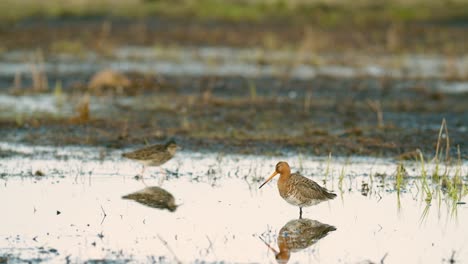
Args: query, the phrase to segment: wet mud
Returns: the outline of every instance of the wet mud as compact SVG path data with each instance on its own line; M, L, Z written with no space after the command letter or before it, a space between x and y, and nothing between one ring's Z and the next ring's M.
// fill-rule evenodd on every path
M418 149L428 156L434 154L442 120L446 120L450 137L450 154L456 157L458 145L463 159L467 156L468 93L465 45L458 45L462 35L466 28L442 23L409 24L406 31L387 32L378 25L365 29L377 33L361 35L343 28L303 35L304 29L290 24L238 22L219 22L160 19L142 21L91 19L26 20L1 30L0 39L4 46L0 71L0 135L5 141L55 146L72 145L98 146L113 149L157 143L173 137L189 150L273 155L292 150L315 155L358 155L411 158ZM393 50L385 43L389 34L400 38L402 50ZM313 46L320 38L324 33L333 45ZM276 44L268 46L263 45L261 39L272 41L272 33ZM354 36L377 38L350 42ZM433 53L420 52L419 45L426 51L434 47ZM448 53L443 43L451 43ZM76 41L90 44L77 46ZM382 49L371 49L373 44ZM437 41L426 36L442 39ZM340 48L341 43L348 49Z
M288 46L293 47L303 44L305 39L312 40L305 47L316 51L347 51L366 50L370 53L379 52L419 52L423 50L430 53L439 52L450 54L466 53L465 36L468 30L465 24L448 21L404 22L393 23L389 22L356 25L352 23L337 26L329 25L319 25L311 21L303 21L291 22L290 20L270 19L262 21L239 21L205 20L185 18L172 19L161 17L157 18L133 19L105 18L101 17L43 19L33 18L13 23L5 23L0 29L0 41L5 49L27 49L40 47L45 50L58 51L63 45L53 45L58 42L65 43L75 43L75 45L65 45L79 51L90 49L105 53L110 48L123 45L149 46L157 44L211 46L257 47L276 48Z
M79 107L88 91L74 90L65 91L58 97L53 94L42 96L44 102L31 100L38 95L17 95L4 97L5 103L2 113L0 134L5 140L45 145L90 145L114 148L132 146L142 146L148 143L158 143L168 138L176 138L184 147L191 150L262 154L278 154L285 150L292 150L319 155L365 155L394 157L420 150L427 155L434 154L442 120L446 118L450 140L451 155L456 155L456 145L460 146L463 158L466 158L467 126L467 93L447 93L438 90L427 80L400 80L369 78L340 79L321 77L310 80L294 80L271 78L246 79L241 77L202 77L196 78L168 77L163 79L167 88L152 88L136 91L134 95L97 94L89 96L86 115L82 116Z

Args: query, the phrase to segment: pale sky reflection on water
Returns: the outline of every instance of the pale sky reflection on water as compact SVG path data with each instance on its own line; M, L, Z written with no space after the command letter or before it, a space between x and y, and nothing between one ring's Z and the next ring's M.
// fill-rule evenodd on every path
M138 164L119 158L120 152L111 153L102 163L94 158L96 149L69 148L76 156L66 159L56 160L46 155L3 158L0 163L0 170L7 175L0 179L0 211L2 215L0 225L0 256L9 254L24 259L42 258L51 262L63 262L67 256L73 263L93 259L129 259L135 262L145 262L164 256L163 262L173 263L177 260L188 263L197 261L239 263L275 263L275 256L262 241L261 237L274 248L278 249L277 240L279 230L288 222L298 217L300 211L281 200L276 187L276 180L258 191L258 184L271 173L278 159L288 160L294 172L302 165L304 174L322 184L327 164L327 158L289 156L285 157L272 157L206 154L182 152L164 166L167 170L180 173L178 177L169 175L162 187L173 194L179 207L174 213L147 207L132 201L120 199L123 195L142 189L144 185L132 177L142 169ZM396 194L391 179L387 179L384 187L375 187L381 183L374 177L372 192L364 197L360 191L362 181L369 183L369 173L394 173L396 164L389 160L362 158L354 160L332 159L326 187L338 193L337 199L304 210L303 216L337 228L308 248L291 254L290 263L361 263L368 260L378 262L385 256L385 263L441 263L448 260L455 250L455 260L460 263L468 261L468 228L465 224L468 219L468 205L457 205L456 216L443 198L439 206L435 196L426 218L421 218L426 204L418 187L419 181L409 185L401 195L399 209ZM152 168L147 171L145 182L149 185L158 185L159 168ZM344 166L346 176L339 192L339 174ZM38 177L26 175L37 170L44 172L46 176ZM411 176L417 174L418 168L408 165L407 169ZM56 149L45 147L41 151L54 153ZM0 148L7 149L13 145L1 143ZM462 168L466 176L467 163ZM67 147L60 152L67 154Z

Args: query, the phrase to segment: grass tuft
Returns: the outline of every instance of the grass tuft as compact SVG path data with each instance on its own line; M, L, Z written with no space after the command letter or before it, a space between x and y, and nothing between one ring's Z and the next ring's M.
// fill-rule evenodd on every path
M253 102L255 102L257 98L257 89L255 84L253 80L248 79L248 85L250 97L250 100Z

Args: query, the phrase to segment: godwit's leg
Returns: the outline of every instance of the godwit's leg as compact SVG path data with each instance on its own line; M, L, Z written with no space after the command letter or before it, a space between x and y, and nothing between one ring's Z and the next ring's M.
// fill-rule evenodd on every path
M299 219L302 219L302 207L300 207L300 215Z
M159 186L161 186L166 179L167 177L167 172L165 170L164 171L162 167L159 167L162 175L160 178L159 182Z

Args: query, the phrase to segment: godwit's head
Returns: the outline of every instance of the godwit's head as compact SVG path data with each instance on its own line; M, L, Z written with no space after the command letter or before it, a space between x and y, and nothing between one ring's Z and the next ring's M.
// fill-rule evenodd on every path
M281 162L278 162L275 168L275 172L259 187L259 189L263 186L268 182L273 179L276 175L281 174L279 175L290 174L290 168L288 163L283 161L279 161Z
M290 250L284 250L286 251L281 251L275 255L275 257L277 261L277 263L282 264L287 264L290 258Z
M274 252L277 263L281 264L285 264L289 261L290 257L290 251L288 247L287 246L287 242L285 245L285 243L278 240L278 246L280 247L280 251L279 252L274 248L269 245L261 236L260 238L265 244L268 248Z
M166 150L172 155L175 155L176 151L182 148L176 144L176 142L172 139L166 143L165 146Z
M275 173L280 174L290 173L290 167L288 163L283 161L279 161L281 162L278 162L275 168Z

